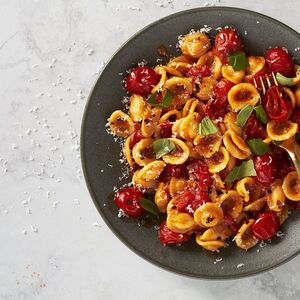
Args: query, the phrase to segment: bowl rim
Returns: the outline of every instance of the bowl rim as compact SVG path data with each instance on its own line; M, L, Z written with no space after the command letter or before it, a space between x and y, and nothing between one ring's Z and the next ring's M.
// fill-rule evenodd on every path
M86 130L85 129L87 121L88 108L94 93L95 88L103 73L110 67L111 63L115 60L118 53L129 43L136 38L143 32L163 21L166 21L181 15L189 14L198 11L226 11L240 13L238 12L246 13L266 19L277 25L283 27L288 31L296 35L300 38L300 34L295 30L289 26L278 20L269 16L248 9L226 6L216 6L212 7L200 7L183 10L166 16L148 24L139 30L123 43L117 49L108 60L105 66L92 85L90 94L89 95L83 112L80 133L80 151L81 163L85 181L87 188L95 206L105 223L118 239L132 251L140 257L154 265L164 270L180 275L191 278L210 280L226 280L239 279L260 274L280 266L291 260L300 254L300 248L293 254L257 271L247 271L242 273L229 275L222 275L218 276L212 275L198 275L190 273L186 271L182 271L168 265L166 265L156 260L152 257L142 252L126 241L123 237L114 227L108 218L104 214L101 207L98 203L92 186L89 180L86 164L86 159L84 152L84 143Z

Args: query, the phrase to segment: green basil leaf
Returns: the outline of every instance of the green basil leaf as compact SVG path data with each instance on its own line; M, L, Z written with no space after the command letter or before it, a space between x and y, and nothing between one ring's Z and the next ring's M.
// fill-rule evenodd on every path
M162 138L162 139L155 140L153 143L153 148L156 155L156 159L158 159L162 157L162 156L171 152L175 150L176 148L175 144L173 142L166 138Z
M219 131L219 129L209 117L204 117L199 125L199 134L205 136L211 134L213 134Z
M248 59L247 58L245 52L239 51L232 53L229 54L229 65L231 65L233 67L234 71L238 71L246 69L249 65Z
M268 119L265 111L262 105L258 105L258 106L254 108L257 118L264 124L266 125L268 123Z
M253 111L253 106L249 105L247 105L241 109L237 116L237 125L240 127L244 127L248 119Z
M227 176L225 179L225 182L233 182L233 181L241 179L248 176L256 176L257 174L255 170L253 160L250 160L242 162L242 164L238 166L235 166Z
M257 156L262 155L270 151L270 148L268 144L264 143L264 141L260 138L255 139L254 137L254 139L250 139L246 141L249 146L251 150L252 154Z
M160 214L160 212L157 207L155 203L152 201L148 199L141 197L139 198L140 202L140 205L148 212L149 212L158 218L159 218Z
M157 103L156 100L157 92L153 94L148 98L147 102L153 106L165 109L163 108L168 108L171 104L173 96L170 90L168 90L167 89L166 94L162 100L161 103Z
M278 71L276 74L276 79L279 84L283 86L292 86L296 84L297 82L293 79L295 78L290 78L286 77L280 73Z

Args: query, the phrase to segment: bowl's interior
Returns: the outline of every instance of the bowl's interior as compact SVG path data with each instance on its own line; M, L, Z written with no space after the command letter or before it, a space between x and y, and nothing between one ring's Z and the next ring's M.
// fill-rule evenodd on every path
M114 110L122 108L121 101L125 95L121 82L123 73L131 66L143 60L147 61L151 65L157 65L157 54L156 50L159 45L171 46L169 51L175 55L177 39L179 35L186 33L192 29L198 29L206 25L214 29L221 26L230 25L234 26L244 39L250 54L263 54L266 49L271 46L285 46L299 61L299 54L293 50L300 45L300 35L281 23L263 15L239 9L215 7L185 11L165 18L147 27L132 38L116 53L100 76L92 92L84 115L82 131L82 158L85 175L90 192L99 211L104 219L116 235L135 252L152 262L165 268L187 275L206 278L232 278L256 273L275 266L296 255L300 248L300 237L297 233L300 225L295 214L290 217L282 229L285 234L282 239L276 238L265 247L257 247L246 252L232 245L218 253L209 253L203 250L192 241L180 247L165 247L160 244L157 232L153 227L139 226L136 221L117 217L117 209L113 201L113 189L122 185L119 179L123 173L120 166L120 146L114 140L112 136L107 134L105 125L109 116ZM213 29L211 34L216 33Z

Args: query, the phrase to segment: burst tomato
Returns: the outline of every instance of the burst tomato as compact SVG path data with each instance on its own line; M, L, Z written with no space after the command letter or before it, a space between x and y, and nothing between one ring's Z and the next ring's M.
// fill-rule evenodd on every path
M125 85L128 92L137 94L141 95L145 95L149 94L154 86L158 83L160 79L160 75L158 74L152 69L146 66L141 66L134 68L129 74L126 79L126 83Z
M171 244L180 244L189 240L189 235L185 234L180 234L173 231L168 228L165 221L161 223L160 228L159 235L160 241L161 243L166 245Z

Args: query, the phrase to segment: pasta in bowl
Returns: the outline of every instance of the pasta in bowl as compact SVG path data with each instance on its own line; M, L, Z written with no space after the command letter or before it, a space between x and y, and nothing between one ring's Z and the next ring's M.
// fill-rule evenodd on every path
M180 56L172 57L167 63L154 66L140 65L130 70L125 80L125 87L130 95L128 111L115 110L108 119L110 132L123 140L123 153L132 174L131 185L117 190L114 200L123 215L138 219L148 212L160 220L159 239L163 245L181 244L193 239L200 247L210 251L218 251L227 245L229 239L233 240L237 247L246 250L255 246L258 242L272 239L278 232L282 223L287 219L288 212L300 209L300 180L288 155L280 146L285 140L292 144L300 140L300 80L297 66L286 49L279 47L270 48L259 56L246 52L244 42L234 27L222 27L213 38L203 31L192 31L179 40Z

